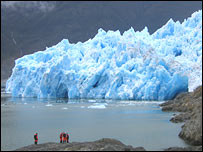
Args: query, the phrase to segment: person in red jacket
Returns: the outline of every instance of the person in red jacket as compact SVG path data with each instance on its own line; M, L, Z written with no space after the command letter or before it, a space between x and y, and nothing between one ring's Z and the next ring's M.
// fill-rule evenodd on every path
M60 133L60 143L62 143L63 133Z
M66 141L66 133L63 132L63 143L67 142Z
M37 132L34 136L35 144L37 144L38 140L38 136Z

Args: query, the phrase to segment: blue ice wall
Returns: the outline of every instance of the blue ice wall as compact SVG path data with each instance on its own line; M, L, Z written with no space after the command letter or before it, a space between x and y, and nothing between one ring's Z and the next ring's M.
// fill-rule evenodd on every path
M147 26L141 31L136 32L131 28L122 34L118 31L106 31L99 29L95 37L83 43L72 44L66 39L64 39L56 45L49 48L43 51L39 51L33 54L23 56L15 61L15 66L10 77L7 82L6 87L6 92L11 92L13 97L59 98L57 97L76 98L94 98L117 99L154 100L166 100L171 99L180 92L191 91L202 84L202 10L193 13L191 17L185 19L183 23L175 22L171 19L161 28L151 35L148 32Z

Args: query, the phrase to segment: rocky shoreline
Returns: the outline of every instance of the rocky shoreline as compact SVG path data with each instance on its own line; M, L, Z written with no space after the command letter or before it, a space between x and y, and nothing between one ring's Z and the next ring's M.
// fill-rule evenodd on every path
M35 145L31 145L21 148L14 150L17 151L144 151L146 150L142 147L138 147L134 148L132 146L128 145L128 146L123 144L123 143L115 139L105 138L99 140L91 142L79 142L65 143L63 144L51 142L42 144Z
M187 143L191 146L187 147L169 147L163 151L202 151L202 85L193 92L185 93L178 94L175 99L166 102L160 105L163 111L181 112L170 119L174 123L185 122L180 133L179 132L179 137L183 139ZM31 145L17 149L15 151L147 151L142 147L137 147L135 148L129 145L126 145L116 139L104 138L99 140L91 142L75 142L64 144L55 143L51 142L37 145Z
M197 88L196 88L194 92L184 93L177 95L175 99L166 102L160 105L161 106L163 111L167 111L180 112L180 114L176 115L172 118L171 117L171 121L175 123L184 122L184 124L180 133L179 132L179 137L181 138L192 147L193 150L197 150L201 151L202 149L202 86L201 86Z

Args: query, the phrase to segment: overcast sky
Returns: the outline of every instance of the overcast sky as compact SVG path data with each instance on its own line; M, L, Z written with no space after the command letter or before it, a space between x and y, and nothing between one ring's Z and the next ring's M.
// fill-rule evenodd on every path
M28 1L30 2L24 1L1 1L1 7L3 7L16 11L14 10L18 10L20 8L28 9L33 8L35 8L41 11L46 12L52 10L55 6L55 2L51 1L53 2L43 1Z

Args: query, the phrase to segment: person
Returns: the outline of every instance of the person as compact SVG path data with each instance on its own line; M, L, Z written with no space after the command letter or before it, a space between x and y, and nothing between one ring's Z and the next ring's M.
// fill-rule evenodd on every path
M60 133L60 143L62 143L62 141L63 133Z
M66 133L63 132L63 143L67 142L66 141Z
M66 136L67 143L69 143L69 135L67 131Z
M37 144L38 140L38 136L37 132L34 136L35 144Z

